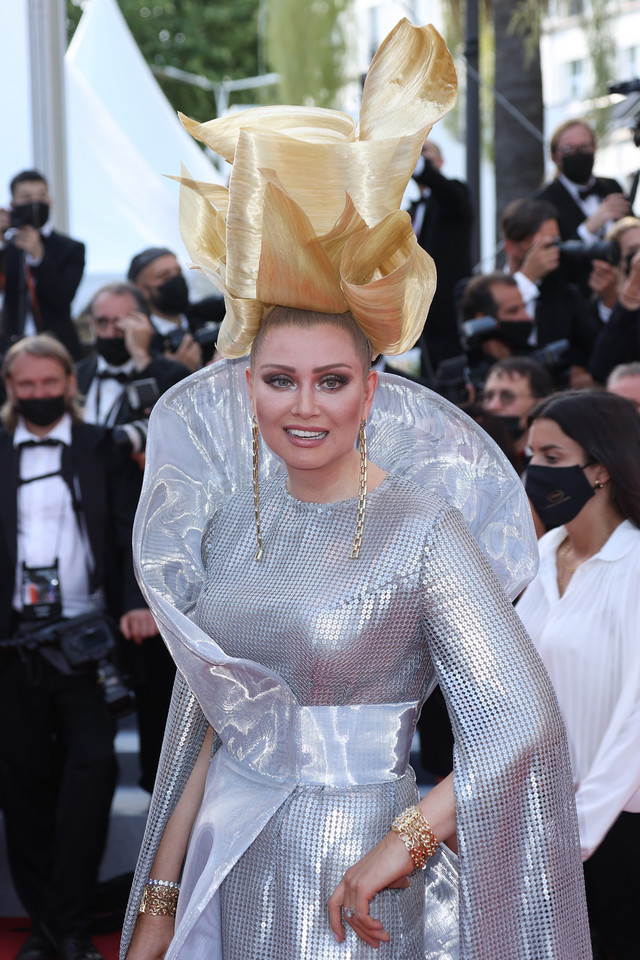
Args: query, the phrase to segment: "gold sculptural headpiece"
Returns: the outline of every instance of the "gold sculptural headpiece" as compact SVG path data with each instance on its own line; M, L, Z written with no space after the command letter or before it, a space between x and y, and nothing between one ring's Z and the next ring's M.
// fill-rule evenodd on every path
M281 106L255 108L202 124L181 115L185 129L233 165L228 188L192 180L184 167L180 179L180 231L192 261L223 293L227 312L218 337L219 353L231 359L248 353L265 310L276 304L328 313L350 311L371 342L373 353L400 354L413 345L421 332L436 285L434 261L418 246L408 213L399 206L430 128L453 106L458 85L451 55L434 26L413 27L406 19L399 22L379 48L371 64L363 90L359 125L347 114L330 109Z

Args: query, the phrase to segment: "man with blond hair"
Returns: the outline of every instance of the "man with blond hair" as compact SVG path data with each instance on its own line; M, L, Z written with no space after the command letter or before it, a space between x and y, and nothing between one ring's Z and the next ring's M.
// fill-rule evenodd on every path
M106 834L116 772L114 748L115 720L98 680L95 663L79 667L65 651L60 635L91 613L103 620L110 613L128 635L140 640L158 630L139 593L132 570L131 531L137 496L137 466L114 446L105 428L81 422L72 359L61 343L46 334L21 339L9 349L1 369L8 397L1 411L0 448L0 696L0 775L10 868L15 888L32 921L31 934L15 960L102 960L89 936L95 886ZM60 632L46 641L47 629Z

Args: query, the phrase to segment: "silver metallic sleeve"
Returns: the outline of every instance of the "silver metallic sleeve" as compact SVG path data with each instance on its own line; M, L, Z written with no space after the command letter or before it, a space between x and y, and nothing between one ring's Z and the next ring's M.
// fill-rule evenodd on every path
M466 960L564 958L574 960L592 957L587 925L578 921L585 911L578 851L578 828L565 730L550 680L526 631L458 511L447 506L434 527L425 557L424 616L433 662L448 708L455 736L454 767L457 830L460 864L460 955Z
M136 920L141 899L164 829L183 791L200 751L208 724L196 699L189 689L181 674L177 673L173 691L156 779L149 812L123 927L121 945L121 956L125 957ZM219 744L218 740L214 745L214 750Z

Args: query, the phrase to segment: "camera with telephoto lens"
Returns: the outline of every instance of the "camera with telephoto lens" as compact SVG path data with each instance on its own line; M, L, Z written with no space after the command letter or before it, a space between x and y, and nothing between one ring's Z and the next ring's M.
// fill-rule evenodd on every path
M549 343L527 355L528 359L534 360L542 366L550 370L559 367L566 366L569 362L566 355L571 343L568 339L560 339Z
M461 330L463 345L466 351L471 352L479 348L485 340L499 337L500 324L494 317L486 315L465 321L461 325ZM547 344L540 348L525 354L529 359L534 360L547 369L551 370L568 365L566 354L570 346L569 340L561 339Z
M10 220L10 226L14 228L29 226L39 229L46 223L49 213L49 206L40 201L16 205L9 208Z
M607 262L613 266L617 266L620 261L621 254L619 244L614 241L597 241L591 244L586 244L579 240L564 240L557 239L553 242L558 247L561 259L574 263L590 263L595 259Z
M190 331L179 328L175 329L165 336L165 347L172 352L176 352L179 348L186 334L190 332L194 341L204 347L214 345L218 337L220 323L209 323L193 331Z
M467 358L464 354L440 362L435 373L433 388L437 393L454 404L459 405L468 401L470 396L468 388L471 384L471 380Z
M490 339L498 332L500 326L497 320L488 314L483 316L475 317L461 323L460 327L463 346L465 350L470 351L479 347L485 340Z
M148 427L148 414L160 395L157 381L153 378L148 378L133 381L126 386L127 397L135 418L128 423L114 426L112 433L112 438L115 444L127 452L138 454L143 452L146 446Z

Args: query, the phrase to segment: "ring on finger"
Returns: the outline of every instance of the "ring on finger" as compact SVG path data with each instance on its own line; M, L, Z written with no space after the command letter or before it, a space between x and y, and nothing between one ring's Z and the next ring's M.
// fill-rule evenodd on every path
M344 909L345 917L349 919L353 917L355 914L355 909L351 907Z

